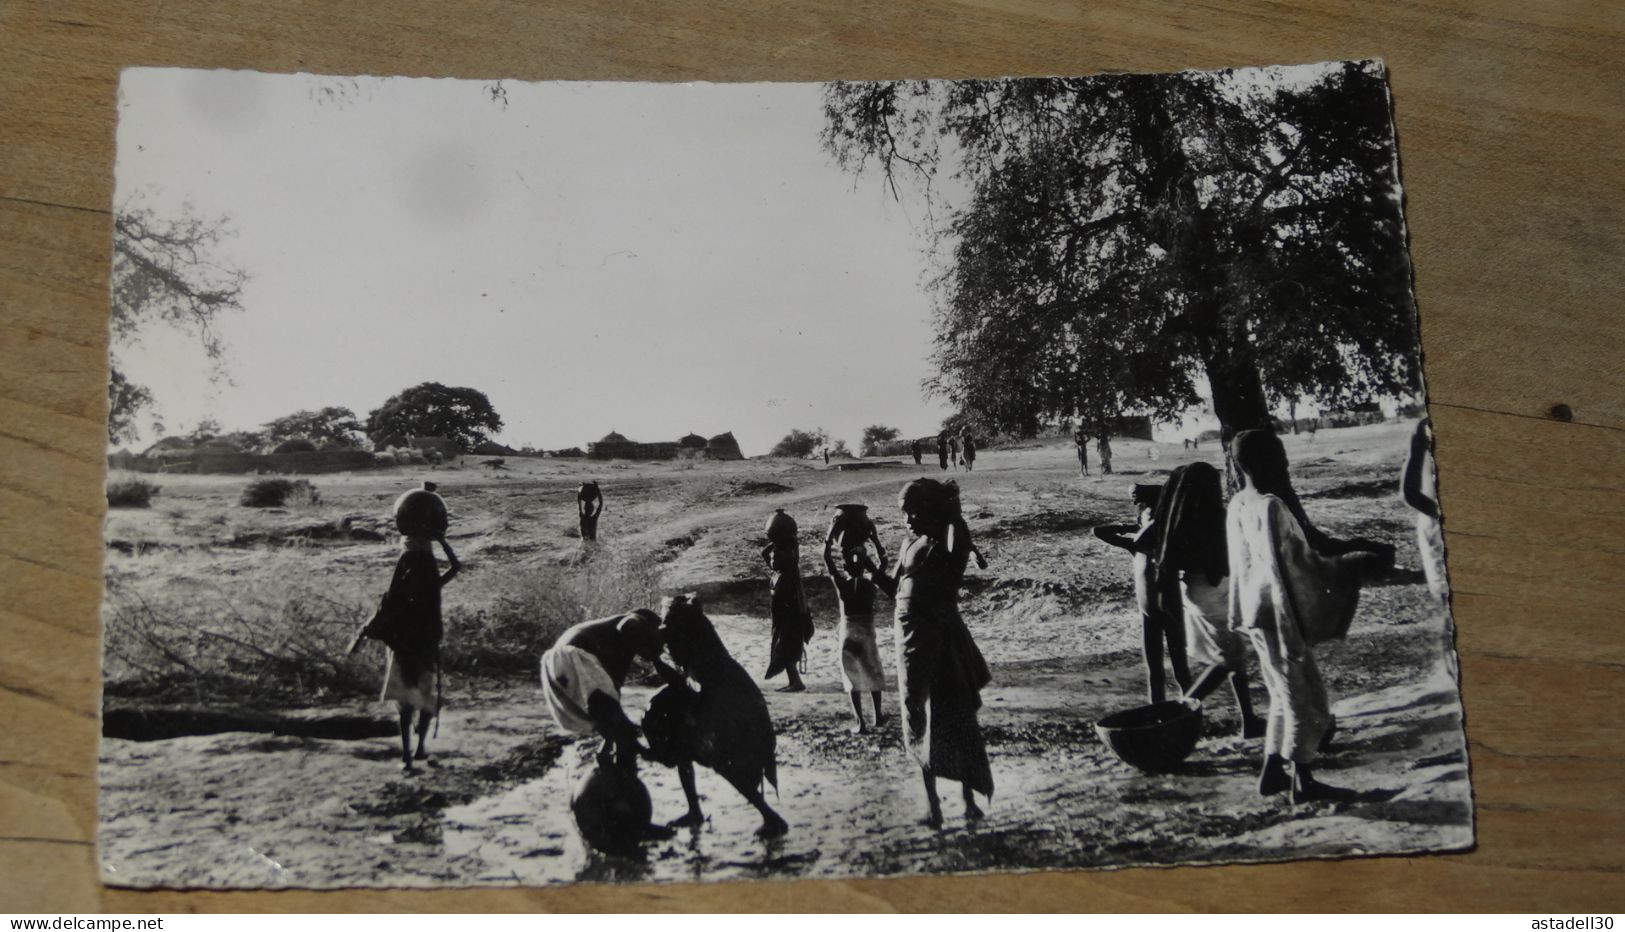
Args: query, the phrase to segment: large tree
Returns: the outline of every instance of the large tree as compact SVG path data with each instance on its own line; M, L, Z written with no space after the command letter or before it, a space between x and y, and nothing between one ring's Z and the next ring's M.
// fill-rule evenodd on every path
M883 425L870 425L863 429L860 442L860 451L863 456L875 456L881 444L896 440L901 434L900 429Z
M1075 417L1098 432L1117 414L1136 412L1169 419L1198 401L1203 380L1224 435L1270 424L1270 399L1312 398L1329 405L1417 389L1418 349L1385 79L1380 65L1365 61L1320 71L1251 71L1001 81L836 83L827 86L824 144L840 165L856 174L876 165L893 194L911 183L931 200L936 218L936 375L926 384L980 424L1025 433L1048 421Z
M127 379L118 360L119 349L135 344L147 328L154 325L174 327L198 337L204 354L218 367L224 348L215 326L221 312L242 310L241 291L248 278L243 271L221 264L217 247L232 233L225 218L204 219L184 210L178 217L163 217L137 202L127 201L114 211L108 437L111 443L127 442L139 433L141 416L146 413L155 429L161 426L154 414L154 398L148 389Z
M264 425L263 429L269 445L273 447L287 440L308 439L319 446L334 447L359 447L364 427L352 410L341 406L327 406L318 411L301 410L277 419Z
M425 382L391 397L380 407L368 413L365 432L376 443L394 437L444 437L454 440L465 450L471 450L503 427L502 420L485 394L472 388L447 386L436 382Z

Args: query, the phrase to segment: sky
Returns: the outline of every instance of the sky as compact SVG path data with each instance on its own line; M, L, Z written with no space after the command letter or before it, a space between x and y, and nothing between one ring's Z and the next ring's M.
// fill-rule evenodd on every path
M117 351L129 377L153 390L168 433L184 433L207 417L229 430L248 429L297 410L340 405L364 415L392 394L427 380L485 391L504 420L500 441L551 449L584 445L612 430L646 442L733 431L748 455L761 454L792 428L824 427L856 448L863 426L884 423L913 436L934 433L949 408L922 395L932 337L922 212L892 200L878 177L845 174L820 147L821 86L814 84L501 83L504 103L484 80L357 78L132 68L120 80L115 203L148 207L160 216L227 217L234 235L214 251L217 262L247 271L242 312L220 320L229 381L214 380L197 338L150 327L138 345Z

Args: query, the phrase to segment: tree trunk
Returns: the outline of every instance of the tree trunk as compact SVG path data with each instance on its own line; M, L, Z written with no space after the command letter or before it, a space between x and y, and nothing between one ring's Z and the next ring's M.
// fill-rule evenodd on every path
M1240 478L1231 459L1230 444L1236 434L1249 429L1274 429L1259 373L1250 353L1244 346L1211 351L1204 362L1213 399L1214 412L1219 421L1227 475L1232 492L1239 488Z

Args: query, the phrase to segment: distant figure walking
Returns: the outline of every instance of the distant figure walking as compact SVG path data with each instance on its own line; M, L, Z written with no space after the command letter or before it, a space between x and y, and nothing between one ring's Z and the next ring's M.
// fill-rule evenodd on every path
M401 550L388 591L374 616L350 644L349 653L354 653L363 637L379 640L389 649L381 700L395 702L398 708L403 771L414 774L414 762L427 760L426 740L431 721L439 714L438 673L443 632L440 589L458 575L462 565L444 538L449 526L447 508L430 481L421 489L409 491L396 500L394 509L397 527L402 533ZM432 542L439 542L450 566L442 575L432 551ZM412 752L411 735L414 710L417 718L417 748Z
M937 436L937 450L940 470L947 470L948 466L948 447L946 430Z
M1241 734L1245 738L1263 737L1265 721L1253 714L1246 668L1246 637L1229 626L1229 570L1226 537L1226 510L1219 471L1209 463L1200 461L1173 469L1152 519L1153 559L1159 573L1177 581L1187 647L1200 672L1185 691L1186 697L1203 700L1228 678L1240 715Z
M815 631L807 605L801 577L796 522L779 508L768 520L766 532L770 542L760 553L770 571L770 599L772 623L769 664L764 678L771 679L783 672L787 675L787 683L779 692L799 692L805 689L798 666L804 655L804 647Z
M963 434L961 441L961 458L967 472L973 469L977 453L973 436L968 431Z
M922 445L918 439L911 441L911 452L916 466L921 466L923 463L923 454Z
M1154 554L1155 544L1154 516L1164 493L1164 486L1136 483L1131 496L1137 512L1137 523L1099 526L1093 529L1094 535L1104 542L1128 551L1133 557L1133 577L1137 606L1141 621L1142 656L1146 670L1149 703L1155 704L1166 700L1165 651L1181 694L1190 687L1192 681L1187 661L1185 634L1179 606L1179 595L1168 576L1159 575Z
M584 542L592 542L597 540L597 531L598 519L604 508L604 500L597 481L584 481L578 489L577 500L579 525L581 538Z
M840 621L836 636L843 687L849 695L856 722L853 731L860 734L868 731L863 712L862 695L867 692L871 697L875 727L886 721L882 709L882 692L885 687L885 677L875 635L874 608L877 586L869 575L872 562L869 558L867 546L860 541L855 546L843 543L840 562L836 560L834 539L826 539L823 552L824 563L836 590L840 613Z
M1102 476L1112 474L1112 450L1108 436L1103 432L1097 439L1097 448L1100 464L1100 472Z
M991 680L990 672L959 611L959 591L970 555L967 538L959 542L952 530L961 517L956 483L919 478L904 486L899 500L914 538L904 543L895 575L875 573L875 583L895 597L897 660L905 745L920 767L928 804L927 824L939 829L943 820L936 782L939 777L961 783L966 818L972 821L984 815L974 799L977 792L991 798L993 783L985 742L977 720L981 691Z
M1088 444L1091 437L1080 427L1073 436L1082 477L1090 475L1088 464Z
M1269 430L1246 430L1234 437L1230 452L1244 483L1228 506L1227 535L1231 579L1229 609L1231 624L1251 637L1270 698L1264 761L1257 788L1265 796L1289 790L1291 802L1339 796L1341 792L1317 782L1311 774L1312 762L1336 729L1329 698L1315 661L1312 645L1345 635L1355 611L1362 579L1392 565L1393 548L1368 541L1336 541L1312 526L1290 484L1286 454L1280 438Z
M825 446L822 451L823 460L825 465L828 466L830 462L830 451L829 447Z
M1445 564L1445 554L1440 511L1436 490L1436 472L1432 451L1432 431L1429 418L1422 418L1415 427L1402 477L1401 489L1404 502L1417 512L1416 524L1419 553L1430 591L1442 606L1448 606L1450 594Z
M960 445L958 435L949 433L948 438L948 442L949 462L957 472L959 461Z

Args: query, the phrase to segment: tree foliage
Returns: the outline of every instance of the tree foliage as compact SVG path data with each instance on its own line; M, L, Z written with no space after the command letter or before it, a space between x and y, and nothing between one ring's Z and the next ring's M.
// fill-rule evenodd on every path
M860 444L860 451L863 456L871 456L875 455L881 444L895 440L901 435L900 429L881 425L871 425L863 428Z
M111 374L109 382L109 442L117 443L131 439L138 433L141 414L152 415L154 399L149 389L129 381L118 363L118 349L137 343L146 329L154 325L173 327L197 337L206 356L218 366L225 349L215 326L221 312L242 310L241 291L248 278L244 271L221 265L217 255L219 245L232 234L227 218L202 218L187 210L175 218L160 217L152 209L128 201L115 211L111 281Z
M332 448L354 448L360 446L363 433L363 425L351 409L339 406L328 406L317 411L301 410L264 424L264 433L270 446L275 446L287 440L308 439L319 447Z
M777 457L808 458L829 443L829 436L823 428L810 431L793 429L770 450L769 455Z
M502 429L503 422L485 394L472 388L447 386L436 382L425 382L391 397L380 407L369 412L366 423L366 434L375 442L394 436L410 438L442 436L454 440L465 450L472 449Z
M926 388L949 399L967 419L988 428L1030 434L1045 423L1073 417L1097 429L1120 413L1144 413L1165 420L1197 403L1203 378L1227 439L1237 430L1269 424L1269 398L1311 397L1332 407L1377 395L1413 392L1418 384L1417 342L1385 80L1379 64L1367 62L1332 68L1306 79L1302 72L1258 71L999 81L835 83L826 87L824 145L842 167L857 174L876 166L894 195L902 181L922 191L947 221L936 228L936 374ZM947 187L969 192L947 204Z

